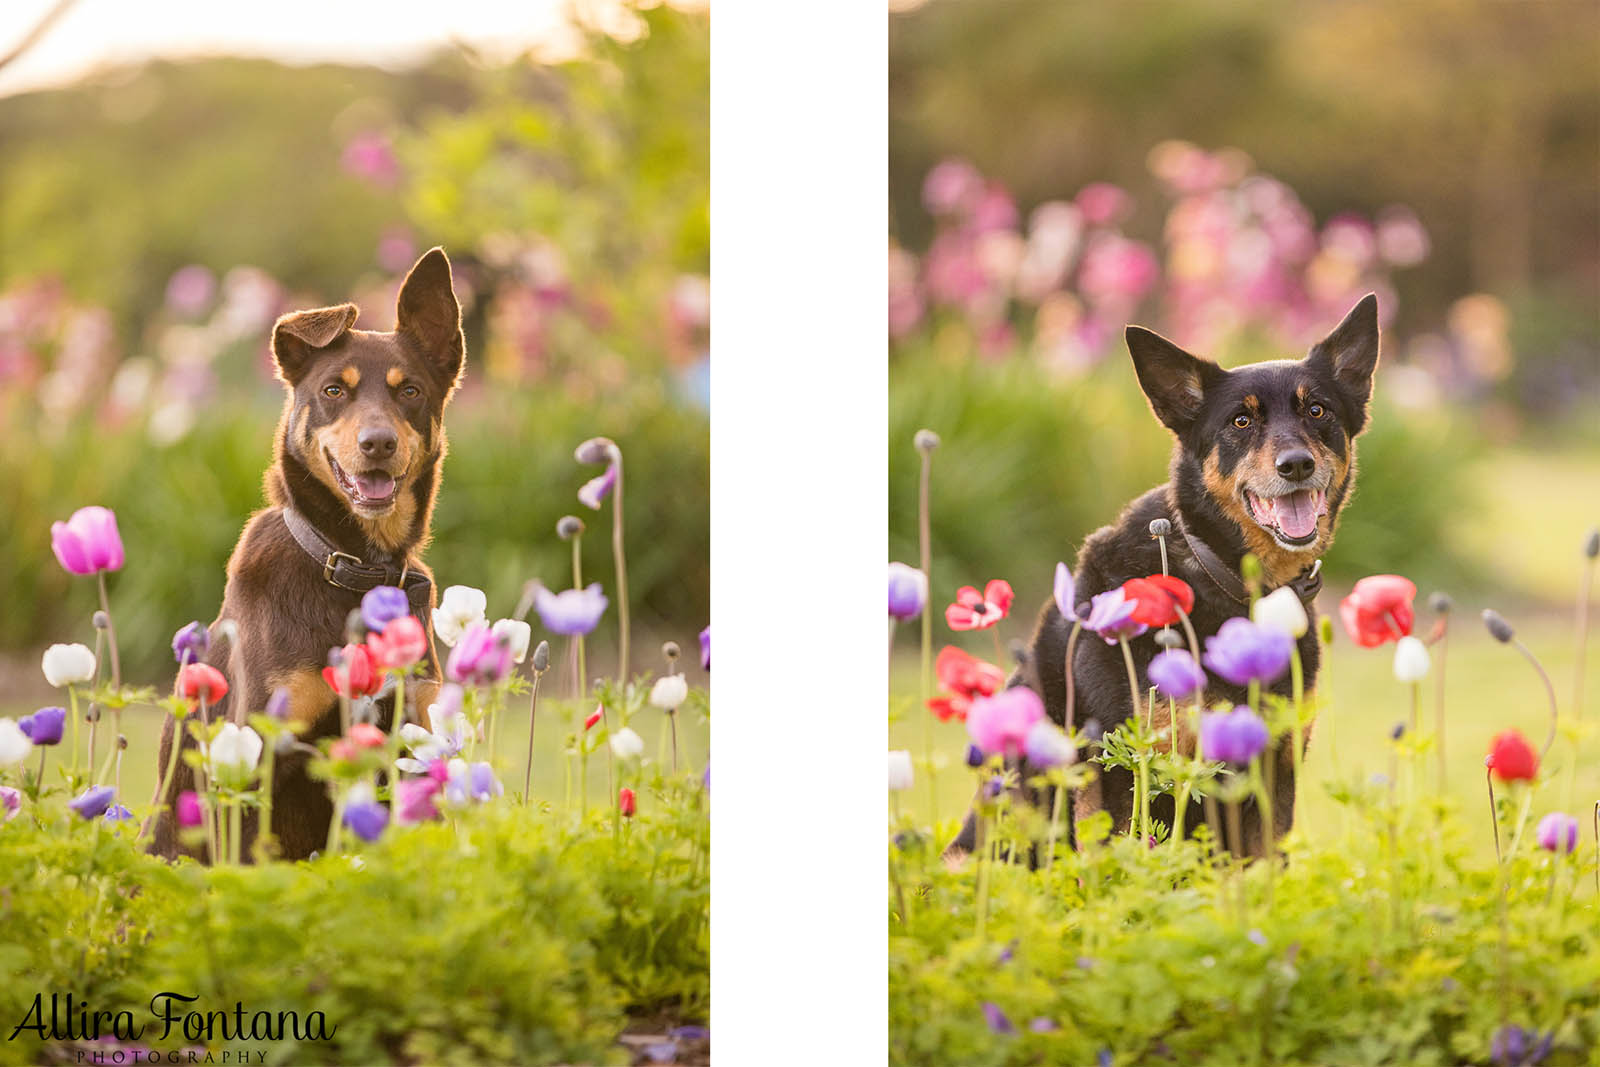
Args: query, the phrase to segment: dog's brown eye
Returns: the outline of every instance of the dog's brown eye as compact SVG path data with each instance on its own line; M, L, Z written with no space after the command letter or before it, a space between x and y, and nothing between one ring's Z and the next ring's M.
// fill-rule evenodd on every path
M406 400L415 399L421 395L420 389L415 384L407 383L402 386L399 391L399 395Z
M1248 415L1241 414L1234 417L1233 424L1236 428L1243 429L1248 428L1251 424L1251 419Z
M342 386L335 384L331 384L324 387L323 392L325 396L331 399L338 399L344 396L344 390Z
M1323 406L1319 404L1313 403L1308 407L1308 413L1312 418L1317 419L1323 418L1325 414L1325 410Z

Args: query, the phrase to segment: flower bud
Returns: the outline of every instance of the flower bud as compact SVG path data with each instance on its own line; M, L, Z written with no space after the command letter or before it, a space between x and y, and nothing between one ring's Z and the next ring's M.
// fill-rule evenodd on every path
M532 658L533 670L542 673L549 668L550 649L548 641L542 640L535 649Z
M1319 637L1322 644L1329 645L1333 643L1335 631L1334 624L1332 618L1327 615L1319 619Z
M1391 740L1398 741L1402 739L1406 731L1406 724L1403 722L1398 722L1391 730Z
M125 735L119 734L117 740L117 748L120 750L126 750L128 747L128 740Z
M570 540L584 532L585 526L580 517L568 515L559 519L556 528L557 535L562 541Z
M1148 528L1150 535L1154 538L1162 538L1170 536L1172 532L1172 526L1170 520L1163 518L1157 518L1150 521Z
M101 720L102 714L102 708L100 704L96 702L92 702L87 705L85 712L85 721L91 723L95 723Z
M892 791L902 791L911 789L914 783L913 763L909 751L903 750L891 750L888 754L888 789Z
M95 629L100 630L104 630L108 628L109 624L109 618L106 612L102 610L96 610L92 616L92 624Z
M1435 592L1430 595L1428 602L1430 610L1440 615L1447 615L1452 611L1454 606L1452 598L1444 592Z
M612 461L619 457L619 450L613 441L604 437L595 437L584 442L575 449L574 457L577 462L587 464L597 464Z
M1584 555L1591 560L1600 557L1600 528L1595 528L1590 531L1584 545Z
M1508 643L1514 639L1514 630L1499 613L1491 609L1485 609L1482 613L1482 618L1490 634L1498 641L1502 643Z
M662 647L662 654L670 663L676 660L680 654L680 649L677 643L673 641L666 641Z
M969 744L966 754L965 761L967 765L972 768L977 768L982 766L985 761L985 757L981 749L975 744Z
M1403 683L1416 683L1426 676L1430 667L1430 657L1426 647L1421 640L1413 636L1407 635L1396 641L1393 669L1396 679Z
M1181 647L1184 643L1183 639L1176 631L1169 629L1162 629L1155 634L1155 642L1164 649L1173 649Z
M940 446L941 440L938 434L928 429L919 429L914 436L914 443L917 450L925 455L930 454Z
M1247 553L1242 559L1240 564L1241 576L1247 585L1260 583L1262 577L1262 567L1259 559L1254 553Z

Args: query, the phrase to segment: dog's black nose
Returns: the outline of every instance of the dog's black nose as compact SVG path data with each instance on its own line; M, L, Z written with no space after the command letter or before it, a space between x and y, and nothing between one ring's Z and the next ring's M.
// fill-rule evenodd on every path
M1286 451L1278 456L1276 463L1276 470L1284 478L1291 481L1304 481L1315 472L1315 462L1308 450L1297 448Z
M373 459L387 459L395 453L398 443L397 433L390 427L369 427L361 430L358 435L359 447L364 455Z

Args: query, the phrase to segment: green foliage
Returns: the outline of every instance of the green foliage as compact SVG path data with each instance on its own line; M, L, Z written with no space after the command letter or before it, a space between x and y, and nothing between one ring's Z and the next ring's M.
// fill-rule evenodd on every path
M660 382L650 381L583 403L556 391L496 391L459 398L448 414L451 447L435 512L433 543L425 555L442 585L467 584L486 589L493 612L509 613L530 577L557 589L571 583L570 547L553 533L560 516L580 513L590 527L584 542L584 581L598 581L614 596L610 541L611 503L592 513L576 502L576 489L599 471L573 463L572 448L601 432L617 441L625 454L629 581L637 629L671 628L680 641L702 627L708 614L708 443L704 416L673 403ZM150 447L139 426L101 427L83 421L39 426L34 450L8 450L0 460L0 495L21 520L0 525L0 587L8 591L8 611L0 616L0 646L27 650L43 640L94 642L89 617L98 604L92 579L74 579L56 564L50 551L49 524L92 502L116 510L127 554L126 567L108 579L126 673L135 679L160 680L173 668L168 645L172 632L191 619L212 620L220 605L227 559L249 514L263 505L262 474L271 460L275 411L242 405L210 410L184 440L165 448ZM590 645L609 650L616 641L615 615L607 614Z
M933 605L949 603L958 587L1004 576L1017 590L1025 617L1047 593L1056 561L1072 562L1086 534L1114 520L1124 505L1167 478L1172 436L1152 416L1128 363L1116 358L1076 381L1061 381L1020 358L993 365L915 352L891 369L889 428L890 559L917 562L917 492L920 458L911 441L918 428L931 428L943 438L932 464ZM1348 582L1368 573L1403 572L1421 582L1442 582L1466 576L1437 550L1449 524L1472 507L1471 443L1443 416L1401 411L1386 402L1380 374L1370 428L1358 441L1359 477L1326 567L1331 579Z
M1489 1063L1492 1035L1505 1023L1556 1035L1550 1063L1582 1063L1600 1040L1600 900L1587 891L1596 856L1589 845L1564 858L1532 849L1531 832L1501 874L1491 859L1464 847L1461 817L1449 806L1398 800L1389 788L1369 786L1341 793L1346 833L1313 842L1291 834L1283 865L1213 866L1199 841L1150 848L1124 835L1075 853L1062 846L1046 870L1002 863L990 865L986 935L977 936L975 863L950 871L930 847L897 855L908 907L890 913L890 1063L899 1064L1093 1063L1107 1052L1115 1063L1173 1062L1186 1064L1307 1063L1338 1065ZM985 1001L998 1007L1017 1032L999 1035L985 1019Z
M684 1020L703 1019L709 1003L708 866L709 829L703 791L656 779L635 818L614 828L609 817L564 830L548 811L495 804L457 814L452 821L392 830L358 855L253 868L207 869L187 861L171 866L136 851L129 830L114 832L54 808L40 827L27 811L0 829L0 920L9 934L0 947L0 1018L21 1021L38 991L67 993L99 1010L128 1010L149 1026L142 1040L153 1047L238 1047L240 1042L159 1040L161 1025L150 1021L150 997L167 990L200 997L196 1010L219 1010L322 1012L337 1031L330 1043L248 1042L275 1062L310 1059L320 1063L623 1063L628 1057L614 1042L631 1014L663 1012ZM0 1062L41 1063L45 1052L33 1033L0 1046Z

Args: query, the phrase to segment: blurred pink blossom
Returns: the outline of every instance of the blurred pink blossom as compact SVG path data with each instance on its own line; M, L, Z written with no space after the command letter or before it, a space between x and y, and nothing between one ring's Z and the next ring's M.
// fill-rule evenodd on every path
M976 168L966 160L951 158L938 164L930 170L924 181L922 193L923 204L930 214L936 217L952 215L969 208L983 191L983 180Z
M971 235L963 231L947 231L936 236L928 251L925 262L925 282L929 296L936 303L963 306L974 300L986 288L986 279L976 257L975 242Z
M207 267L197 264L190 264L179 269L170 277L166 290L165 298L167 305L171 310L184 317L197 317L208 308L215 295L217 287L215 276Z
M1078 288L1091 303L1104 304L1132 305L1150 291L1159 276L1160 268L1153 251L1146 244L1113 234L1103 234L1092 240L1085 252L1078 280Z
M395 274L407 271L416 258L416 246L409 230L402 226L392 226L385 229L381 234L375 250L375 257L378 264L384 271Z
M1105 182L1095 182L1084 187L1078 194L1074 202L1081 212L1083 220L1090 225L1106 225L1123 219L1132 210L1132 199L1126 191L1115 185Z
M1360 215L1347 212L1334 216L1324 226L1321 237L1321 244L1324 251L1345 260L1359 269L1365 269L1375 258L1377 251L1376 235L1371 223Z
M1377 241L1379 254L1385 262L1397 267L1412 267L1424 261L1430 253L1430 243L1427 233L1414 212L1403 206L1396 205L1383 209L1378 218Z
M971 225L979 233L1016 228L1019 217L1015 202L1007 191L998 183L990 183L974 203L972 210Z
M374 131L365 131L354 136L346 144L341 156L341 164L346 173L379 186L392 187L399 179L399 166L388 135Z

